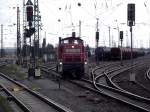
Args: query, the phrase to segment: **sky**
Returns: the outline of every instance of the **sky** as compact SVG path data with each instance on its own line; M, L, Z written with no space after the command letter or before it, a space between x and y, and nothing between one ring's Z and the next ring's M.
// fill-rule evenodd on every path
M98 26L100 34L99 42L99 46L118 46L118 32L123 31L124 33L123 46L130 46L130 33L129 28L127 25L127 3L135 3L136 13L135 22L137 23L133 27L133 46L138 48L142 47L146 48L150 46L150 7L149 9L150 4L150 0L39 0L39 7L41 18L42 25L42 29L40 32L40 44L45 36L48 44L50 43L57 47L59 37L66 38L64 37L70 36L72 31L75 31L77 36L79 35L79 21L81 21L81 37L84 41L85 45L87 44L92 47L95 47L95 36L97 17L99 20L99 26ZM4 28L4 47L12 47L16 46L16 16L17 18L16 9L19 5L21 14L21 36L22 34L22 15L23 0L0 0L0 4L4 4L0 6L0 14L2 15L0 18L0 24L3 24ZM109 26L110 28L110 41L109 38ZM79 2L82 6L77 6ZM24 1L27 2L27 0Z

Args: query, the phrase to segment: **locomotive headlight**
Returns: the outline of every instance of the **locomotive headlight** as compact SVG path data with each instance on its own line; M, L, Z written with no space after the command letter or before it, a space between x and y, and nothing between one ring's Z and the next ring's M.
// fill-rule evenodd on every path
M71 47L74 48L74 46Z
M87 62L87 61L85 61L84 63L86 66Z
M61 65L62 65L62 62L58 63Z

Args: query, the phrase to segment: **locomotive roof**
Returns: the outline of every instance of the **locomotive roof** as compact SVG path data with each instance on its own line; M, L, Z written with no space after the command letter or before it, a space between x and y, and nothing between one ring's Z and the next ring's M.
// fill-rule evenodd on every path
M67 37L60 40L69 40L74 39L75 40L79 40L83 41L81 38L77 37Z

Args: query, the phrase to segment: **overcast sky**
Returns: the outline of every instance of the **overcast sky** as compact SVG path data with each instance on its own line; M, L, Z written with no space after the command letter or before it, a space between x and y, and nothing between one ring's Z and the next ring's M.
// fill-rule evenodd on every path
M149 47L150 35L150 7L149 9L150 4L150 0L39 0L39 5L40 13L42 17L42 21L43 27L40 35L41 41L45 35L46 31L46 35L47 43L51 43L56 46L58 42L58 37L65 37L71 35L72 30L74 27L77 37L79 34L79 21L82 21L81 28L81 37L85 42L85 44L89 44L90 46L95 47L95 40L96 22L96 18L99 18L99 27L100 35L99 46L109 46L109 26L111 27L110 31L111 41L111 46L118 46L118 29L124 31L124 38L123 45L125 46L130 45L130 35L129 28L126 23L127 23L127 3L136 3L136 24L133 28L133 33L134 47ZM16 10L16 6L19 6L21 11L21 17L22 15L22 0L0 0L0 4L4 4L0 6L0 14L2 15L0 18L0 24L4 24L4 47L11 47L16 46L16 24ZM21 18L21 30L22 28L22 16ZM82 6L77 6L79 2Z

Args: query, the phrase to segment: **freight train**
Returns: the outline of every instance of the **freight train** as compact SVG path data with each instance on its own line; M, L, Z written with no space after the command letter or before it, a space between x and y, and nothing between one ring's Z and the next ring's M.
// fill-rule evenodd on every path
M96 60L100 61L107 60L114 60L112 61L116 60L120 60L121 56L121 50L122 52L122 59L124 60L131 59L131 48L124 48L126 47L122 48L114 47L110 48L104 47L99 47L95 49L95 56ZM140 56L144 56L145 54L144 50L143 49L139 49L133 48L132 54L133 58L136 58Z
M59 38L59 44L57 50L57 65L56 67L58 72L61 73L64 78L66 77L70 77L70 76L74 78L78 78L78 79L84 76L85 68L85 67L87 63L86 59L85 50L84 46L83 41L81 38L72 36L73 37L62 38L64 39Z
M95 56L96 60L101 61L107 61L111 59L110 54L111 56L110 52L111 53L110 51L111 49L107 47L97 47L99 48L95 49L95 54L96 58Z

